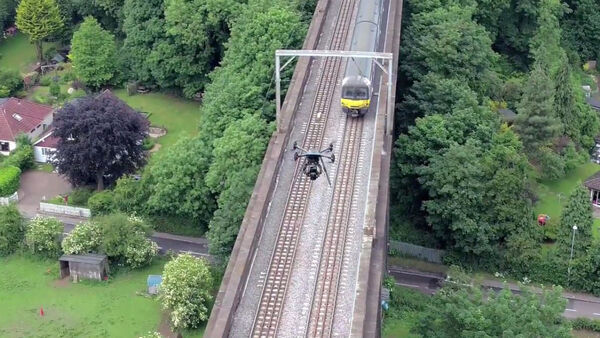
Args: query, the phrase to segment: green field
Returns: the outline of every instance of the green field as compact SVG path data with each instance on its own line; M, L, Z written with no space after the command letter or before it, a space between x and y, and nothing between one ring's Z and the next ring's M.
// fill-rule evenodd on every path
M57 261L42 261L18 255L0 259L0 337L137 337L148 332L157 330L161 319L161 310L158 300L141 296L135 293L145 291L147 274L161 274L165 259L155 261L150 267L132 272L117 274L115 278L108 282L84 282L76 284L57 280L58 266ZM202 336L199 331L191 335L185 334L185 337ZM40 307L44 308L45 316L40 316Z
M28 66L36 62L36 55L35 46L30 43L26 35L20 33L13 37L3 40L0 39L0 69L15 69L26 73ZM44 44L44 49L52 45L49 43Z
M587 163L582 165L570 172L562 179L554 181L543 181L539 184L537 193L538 193L539 200L535 207L536 214L548 214L553 220L558 221L560 217L563 208L566 204L569 196L576 187L591 175L600 170L600 165L592 163Z
M198 103L162 93L151 93L128 96L126 90L121 89L113 91L116 95L137 110L151 114L149 118L153 126L163 127L167 129L167 134L158 139L158 143L163 147L168 147L172 145L181 137L185 135L194 135L198 128L200 114L199 103Z

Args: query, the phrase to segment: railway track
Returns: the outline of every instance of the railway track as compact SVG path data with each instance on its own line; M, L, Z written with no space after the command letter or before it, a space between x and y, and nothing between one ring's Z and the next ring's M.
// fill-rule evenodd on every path
M257 338L268 337L276 337L294 259L311 189L311 181L302 172L302 161L298 161L294 170L294 179L287 197L287 202L266 277L252 330L252 336ZM302 147L306 149L313 149L322 147L325 128L342 63L339 58L327 58L322 71L319 76L315 100L313 102L312 111ZM330 50L342 50L347 41L350 23L355 6L357 0L344 0L341 6L331 39L327 46Z
M364 121L362 118L354 118L348 117L346 122L338 172L335 181L333 197L329 212L325 235L322 247L322 251L315 291L313 296L311 313L309 319L307 337L327 337L331 336L338 292L338 288L343 262L347 235L353 208L356 175Z

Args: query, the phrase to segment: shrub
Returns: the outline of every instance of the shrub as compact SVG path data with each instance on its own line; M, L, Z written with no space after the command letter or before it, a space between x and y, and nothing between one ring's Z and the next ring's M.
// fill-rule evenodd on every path
M2 164L4 166L13 166L17 167L23 171L34 167L34 151L32 145L21 145L16 148L5 160Z
M23 79L18 71L14 70L0 70L0 87L3 87L8 90L9 94L8 96L14 95L16 92L20 91L23 87Z
M109 214L114 211L113 197L113 193L107 190L106 191L98 192L91 196L87 202L87 204L91 211L93 215L105 215Z
M9 166L11 165L0 168L0 196L9 196L18 190L19 186L21 170L14 166Z
M6 256L12 254L19 246L23 241L25 233L25 227L22 217L15 205L9 205L7 206L0 206L0 256Z
M143 205L146 199L144 187L141 182L138 181L131 176L125 176L117 180L116 186L113 192L113 204L115 209L126 213L143 212Z
M151 262L153 258L157 255L158 251L158 245L153 241L140 235L134 236L129 240L124 252L125 264L130 267L135 268L147 265Z
M148 151L152 149L156 143L156 139L155 139L151 137L146 137L143 142L143 146L144 150Z
M600 332L600 320L595 319L583 318L578 318L571 321L573 330L588 330L596 332Z
M211 292L213 287L213 279L210 271L208 265L205 260L194 257L188 254L183 254L168 262L165 266L163 274L163 281L160 288L160 298L163 304L164 309L169 310L173 325L177 328L195 328L208 319L209 304L212 300Z
M87 206L89 200L93 193L93 190L89 188L78 188L73 191L69 196L69 203L73 205L80 206Z
M0 98L5 98L11 96L11 94L10 89L4 86L0 85Z
M49 92L51 96L55 97L59 97L61 93L60 87L58 83L54 81L53 80L49 87Z
M63 239L62 244L62 249L65 254L84 254L92 252L98 252L101 242L101 234L99 226L95 223L91 222L87 222L78 225L70 232L68 236Z
M25 238L28 247L32 253L42 255L48 257L59 257L61 250L60 241L60 237L64 229L64 225L58 219L51 217L40 217L38 216L31 220L28 226Z
M100 228L102 241L100 251L104 253L110 258L113 263L120 263L136 268L150 263L152 259L158 252L158 246L154 242L147 240L146 236L150 233L151 229L141 218L133 216L129 217L123 214L112 214L95 218Z
M46 75L40 78L39 84L42 86L50 86L52 82L52 79L50 75Z

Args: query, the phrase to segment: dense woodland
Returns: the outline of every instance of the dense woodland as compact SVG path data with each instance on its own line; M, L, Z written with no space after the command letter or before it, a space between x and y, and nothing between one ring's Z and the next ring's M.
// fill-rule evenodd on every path
M585 103L582 83L584 62L598 59L600 52L600 2L593 0L568 1L564 4L556 0L499 1L473 0L414 0L405 2L404 25L400 70L399 94L402 98L397 110L397 131L392 172L393 208L392 232L402 239L449 250L446 261L489 271L505 271L517 278L527 276L537 281L564 285L599 294L600 289L593 285L598 267L593 262L600 247L591 241L592 213L588 191L582 187L570 196L555 235L538 225L532 208L537 199L535 187L539 179L560 179L570 170L588 160L600 125L597 113ZM580 228L573 264L573 274L567 274L571 228L574 223ZM507 107L518 114L510 127L497 110ZM556 244L543 247L543 241Z

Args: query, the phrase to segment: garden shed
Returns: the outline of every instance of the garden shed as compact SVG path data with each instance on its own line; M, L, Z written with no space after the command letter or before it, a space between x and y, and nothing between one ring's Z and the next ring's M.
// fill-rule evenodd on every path
M162 275L149 275L147 279L147 283L148 293L153 295L157 294L160 286L162 282Z
M109 270L107 257L106 255L92 254L88 254L84 255L64 255L59 258L60 274L61 279L70 275L71 280L90 279L97 280L101 280L108 276L108 272Z

